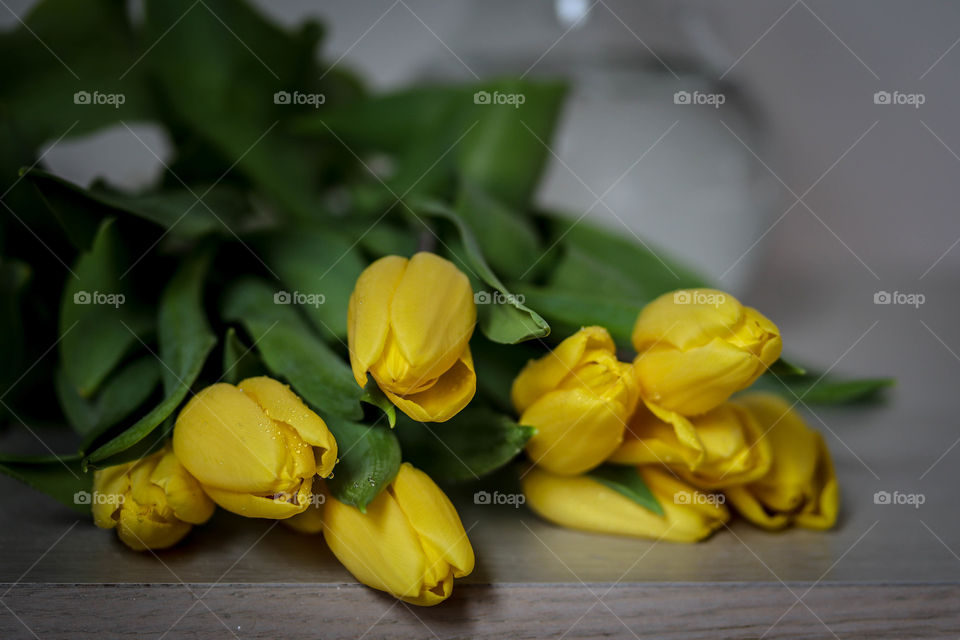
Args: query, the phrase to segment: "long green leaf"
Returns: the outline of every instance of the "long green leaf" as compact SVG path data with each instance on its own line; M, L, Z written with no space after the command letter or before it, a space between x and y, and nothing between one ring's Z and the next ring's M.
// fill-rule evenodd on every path
M333 476L327 480L327 485L332 494L340 501L356 507L362 512L366 512L366 506L396 477L401 461L401 449L394 432L382 424L367 425L329 417L326 421L337 442L339 459L334 469Z
M74 266L75 277L68 277L61 301L60 324L61 339L58 346L65 374L83 397L90 397L135 344L148 325L148 320L136 312L126 281L120 279L126 261L122 241L113 219L106 219L100 226L90 252L83 254Z
M320 333L338 339L345 339L347 335L347 309L350 295L358 278L365 266L365 262L351 239L325 228L302 225L294 229L270 235L261 242L263 259L279 276L287 289L281 297L293 304L298 304Z
M223 315L226 320L242 324L255 341L256 347L266 366L274 375L285 378L304 399L324 413L354 420L363 416L360 401L364 391L355 381L350 367L325 344L300 316L292 305L274 302L277 291L262 281L251 279L237 281L228 291L223 302Z
M166 287L161 297L158 315L158 337L162 379L165 397L156 407L123 432L95 450L84 459L84 465L109 466L116 463L120 454L140 443L159 441L157 437L146 440L159 426L173 414L189 393L216 341L207 321L203 307L203 286L210 259L209 254L198 254L187 260Z
M49 456L20 456L0 453L0 472L16 479L52 497L63 504L79 512L89 514L89 495L92 485L92 474L86 473L81 469L81 455ZM87 495L85 500L84 491Z
M664 515L663 507L654 495L634 466L609 464L604 464L587 473L587 476L628 498L657 515Z
M402 416L396 430L406 459L438 481L459 481L474 480L498 470L518 455L537 430L532 427L520 425L509 417L484 408L468 408L444 424L424 424Z
M441 218L453 223L459 234L472 275L494 290L493 294L486 292L479 293L476 299L478 303L481 329L491 341L506 344L512 344L549 335L550 327L540 315L525 305L522 298L511 293L488 265L480 247L469 225L457 214L445 206L435 201L419 200L415 206L415 210L426 215Z

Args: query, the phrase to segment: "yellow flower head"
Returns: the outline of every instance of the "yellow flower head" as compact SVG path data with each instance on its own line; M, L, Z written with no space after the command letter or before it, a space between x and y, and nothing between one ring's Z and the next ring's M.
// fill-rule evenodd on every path
M94 475L92 510L95 524L103 529L116 528L121 541L133 550L160 549L172 546L185 537L194 524L201 524L207 521L214 512L215 506L196 481L179 462L168 444L163 450L136 461L96 471Z
M829 529L835 524L839 505L839 491L831 457L823 437L807 426L799 415L781 398L772 394L754 393L743 397L738 401L752 413L766 434L763 438L769 442L772 452L772 463L767 474L752 483L726 488L725 492L732 506L747 519L757 525L769 529L779 529L790 524L813 529Z
M454 416L470 402L476 390L476 379L469 344L476 320L476 307L469 279L450 262L431 253L421 252L408 259L398 256L387 256L372 263L359 277L349 302L348 313L348 338L351 365L358 385L366 386L368 371L392 402L411 418L423 422L443 422Z
M769 442L762 438L764 431L748 409L732 400L706 413L688 420L703 449L688 446L678 436L674 426L658 418L643 405L638 408L630 422L623 443L608 460L621 464L665 464L693 485L702 489L717 489L756 480L764 476L770 468L771 454Z
M413 604L432 607L452 595L453 579L469 575L474 567L474 552L455 508L446 496L426 474L404 462L392 483L367 506L366 514L329 496L324 509L324 535L330 549L343 565L362 583Z
M729 294L709 289L692 289L664 294L647 305L638 316L632 335L632 342L638 354L634 364L643 397L646 401L668 411L685 416L694 416L704 413L726 401L732 394L749 386L779 357L782 345L779 328L753 308L743 306Z
M224 509L247 517L286 518L303 511L309 506L313 476L329 476L337 459L337 444L323 420L284 384L267 377L245 379L236 386L220 383L207 387L190 400L178 416L173 437L174 450L186 469L200 481L205 492Z
M537 433L527 442L527 453L537 464L554 473L572 475L584 472L602 463L622 442L625 426L638 401L637 385L630 365L617 360L613 341L605 328L593 326L584 328L566 339L550 353L527 364L514 381L512 389L512 400L520 416L519 423L537 428Z
M658 515L589 476L560 476L534 466L522 479L522 486L530 507L543 518L562 526L589 531L643 538L662 539L681 542L694 542L705 538L729 520L729 513L719 496L699 493L694 488L675 478L665 471L654 467L639 467L638 471L663 508L664 515Z

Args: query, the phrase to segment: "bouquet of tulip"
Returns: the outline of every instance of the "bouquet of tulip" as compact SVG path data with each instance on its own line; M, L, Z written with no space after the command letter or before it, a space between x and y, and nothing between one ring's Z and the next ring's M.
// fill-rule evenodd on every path
M474 568L474 551L454 506L439 486L496 475L519 479L531 509L559 525L644 538L697 541L725 524L733 510L758 526L829 528L837 520L838 486L824 439L793 410L799 405L874 399L889 379L845 381L807 371L781 358L781 333L772 321L646 245L578 218L538 209L532 201L564 95L564 83L505 78L472 85L431 85L383 95L369 93L356 76L315 60L320 27L279 28L241 1L146 0L143 18L134 24L118 1L42 0L18 29L0 35L0 58L17 61L0 82L0 201L4 206L0 268L1 409L10 432L50 422L72 427L72 452L46 455L0 454L0 470L86 514L134 550L159 550L178 543L219 509L241 517L277 519L306 535L318 535L359 581L415 604L436 605ZM173 149L155 183L142 190L122 189L103 181L81 186L38 168L43 144L115 127L155 153L128 123L159 122ZM522 105L476 101L477 91L523 94Z

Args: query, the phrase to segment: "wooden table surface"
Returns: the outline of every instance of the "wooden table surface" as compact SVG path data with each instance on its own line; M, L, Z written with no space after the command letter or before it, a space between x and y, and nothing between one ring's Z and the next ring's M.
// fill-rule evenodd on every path
M899 382L885 406L805 411L810 423L825 433L834 455L842 493L842 521L830 532L793 530L771 535L737 520L706 542L687 546L566 531L541 521L524 507L472 505L472 486L453 493L479 559L474 574L457 582L452 599L430 610L408 606L357 584L329 553L320 537L301 536L273 522L246 520L222 512L175 549L153 555L128 551L109 533L6 477L0 480L3 523L0 540L0 638L159 637L375 638L386 637L631 637L686 638L957 637L960 632L960 425L958 417L960 332L957 278L942 276L923 281L926 303L920 308L873 305L877 282L861 273L840 282L772 271L747 299L766 312L782 327L788 351L848 375L895 375ZM921 506L874 504L875 491L923 494ZM0 441L0 448L8 451L23 444L22 434L8 433Z

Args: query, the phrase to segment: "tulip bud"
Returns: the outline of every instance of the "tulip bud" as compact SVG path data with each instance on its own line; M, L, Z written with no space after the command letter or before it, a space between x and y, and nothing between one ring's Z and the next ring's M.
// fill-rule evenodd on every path
M520 416L519 423L537 428L537 433L527 442L526 449L531 459L544 468L558 474L573 475L587 471L600 464L616 449L622 440L625 426L638 401L637 385L630 364L618 362L613 341L606 329L594 326L584 328L566 339L550 353L527 364L514 381L512 389L512 400Z
M734 400L724 404L704 414L688 419L703 450L686 445L678 436L674 426L658 418L644 406L639 406L628 426L623 443L608 461L620 464L665 464L694 486L703 489L716 489L758 480L768 472L771 462L770 442L762 438L763 431L751 412Z
M116 528L121 541L133 550L160 549L170 547L187 535L193 524L205 523L214 512L215 506L196 481L179 462L168 444L163 450L139 460L98 470L94 474L92 510L95 524L104 529Z
M822 436L807 426L799 415L781 397L764 393L756 393L745 396L739 400L754 416L766 434L763 438L768 441L772 451L772 462L768 473L753 483L726 488L725 492L731 504L740 514L753 523L766 529L779 529L791 524L810 529L829 529L835 524L838 512L839 491L830 454Z
M474 567L474 552L456 510L447 497L426 474L404 462L393 481L367 507L365 513L332 497L328 498L324 511L324 535L330 549L342 564L361 582L369 586L389 593L407 602L423 606L435 605L452 595L453 579L469 575Z
M190 473L199 480L205 492L221 507L243 516L282 519L304 511L309 505L314 474L329 475L337 459L336 441L321 418L307 407L286 385L267 377L245 379L236 386L220 383L205 388L187 403L177 419L173 438L174 448L178 457Z
M586 475L576 476L560 476L534 466L521 480L529 506L542 517L559 525L575 529L643 538L662 539L681 542L694 542L705 538L729 520L729 512L722 503L722 496L701 493L663 470L653 467L638 467L638 471L663 508L664 514L658 515L611 488Z
M431 253L421 252L408 259L398 256L387 256L372 263L358 278L348 306L348 339L351 365L357 384L366 387L368 371L389 399L408 416L422 422L443 422L454 416L469 403L475 393L476 379L469 344L476 320L476 308L469 279L450 262Z
M634 363L643 398L648 402L665 410L687 416L702 414L726 401L732 394L749 386L779 357L782 345L779 330L771 321L754 309L742 305L729 294L709 289L693 289L664 294L647 305L638 316L632 335L632 343L639 354Z

